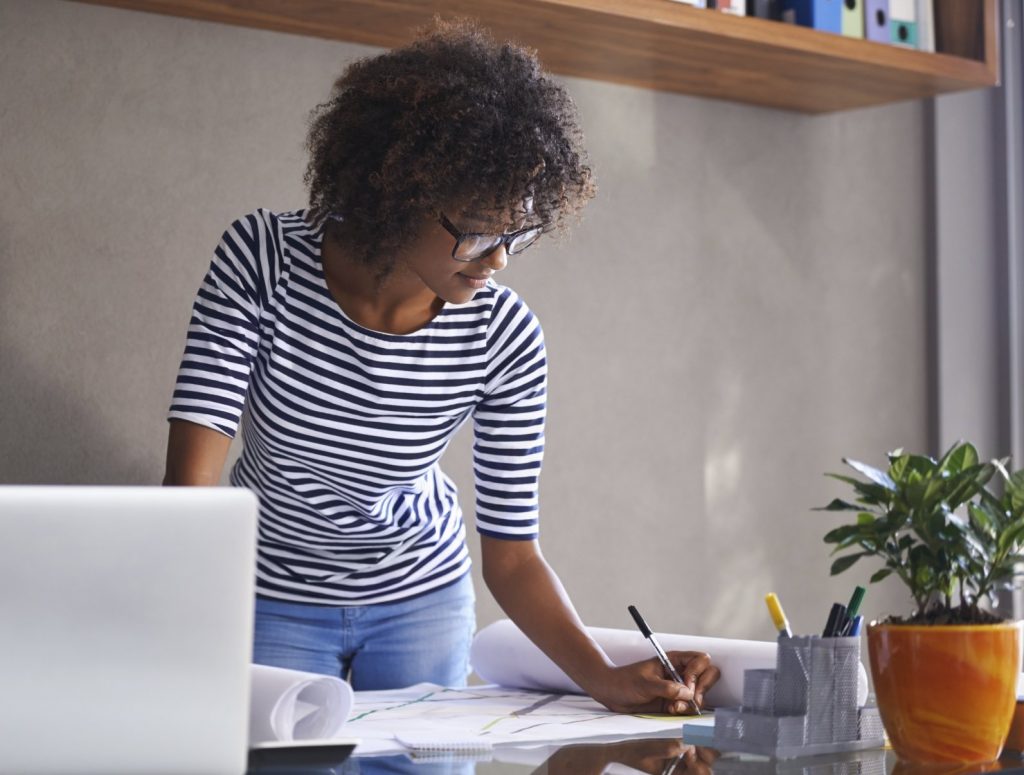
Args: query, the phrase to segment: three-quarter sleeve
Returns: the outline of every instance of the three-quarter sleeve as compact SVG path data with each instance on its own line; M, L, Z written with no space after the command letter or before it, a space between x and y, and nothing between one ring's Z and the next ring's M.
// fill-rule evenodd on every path
M214 429L230 437L235 435L243 409L253 362L258 348L260 309L266 297L267 268L271 266L274 247L273 231L264 211L258 211L235 221L224 233L216 249L209 269L200 287L192 310L183 357L179 368L168 419L182 419Z
M476 488L476 527L480 533L497 538L527 540L537 538L539 530L538 486L543 454L547 380L547 363L542 330L538 320L518 298L509 292L499 297L488 342L489 358L484 397L473 412L475 437L473 451Z

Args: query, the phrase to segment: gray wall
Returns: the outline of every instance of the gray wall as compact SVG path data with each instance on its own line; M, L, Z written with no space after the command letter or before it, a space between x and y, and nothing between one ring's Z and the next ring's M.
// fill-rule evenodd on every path
M936 411L938 444L944 448L962 438L972 439L984 457L1006 456L1010 451L1009 347L1007 266L1000 228L1002 195L994 181L1001 158L996 128L995 89L944 96L933 101L935 198L935 320L937 380Z
M1022 66L1024 4L1019 0L1005 0L1000 5L1001 84L996 88L944 96L933 101L930 113L934 191L934 333L936 372L933 427L940 446L945 447L961 437L973 439L985 457L1012 456L1015 470L1024 464L1024 214L1024 73ZM1017 618L1024 616L1024 589L1002 592L1000 607Z
M540 246L509 268L504 279L524 296L544 322L551 360L550 424L542 496L543 545L588 623L628 627L625 605L635 601L658 629L755 638L773 637L762 595L778 591L797 630L820 628L830 605L868 577L867 566L830 580L823 534L836 520L809 510L843 491L821 475L847 455L882 464L887 448L924 448L929 438L926 233L928 208L924 105L916 103L812 117L575 79L566 80L579 105L601 191L570 241ZM162 475L166 411L191 302L218 238L230 220L259 206L285 210L304 205L302 143L306 117L344 65L373 48L64 2L1 0L0 16L0 482L158 483ZM472 512L469 437L455 440L446 462ZM881 585L866 600L869 617L908 608L900 588ZM479 622L496 619L499 611L480 585Z

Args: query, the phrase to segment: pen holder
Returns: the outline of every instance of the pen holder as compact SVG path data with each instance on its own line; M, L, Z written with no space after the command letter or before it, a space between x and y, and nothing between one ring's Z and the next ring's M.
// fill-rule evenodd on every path
M719 709L716 713L714 747L785 758L818 753L835 753L881 746L883 742L877 708L857 708L857 689L860 660L860 639L856 637L825 638L817 636L779 637L776 670L747 670L744 674L743 706L738 709Z

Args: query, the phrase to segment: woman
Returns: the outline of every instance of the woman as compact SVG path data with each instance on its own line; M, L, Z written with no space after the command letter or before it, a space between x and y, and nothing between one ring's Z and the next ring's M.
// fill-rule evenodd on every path
M549 230L562 229L595 193L572 103L564 90L542 72L533 54L510 44L499 45L470 24L438 25L411 45L352 64L337 82L331 100L316 109L308 139L310 208L281 214L259 210L236 221L225 233L196 300L171 410L166 485L216 484L245 404L244 451L231 472L231 484L254 489L261 501L254 653L256 662L349 677L355 689L387 688L425 681L462 686L468 673L468 650L475 620L464 527L455 488L437 463L454 432L472 417L475 437L476 516L485 582L499 604L527 635L588 693L613 710L685 711L691 698L699 702L719 673L704 653L672 654L686 685L668 681L656 659L616 668L589 637L537 543L537 488L543 445L547 364L540 325L522 300L492 277Z

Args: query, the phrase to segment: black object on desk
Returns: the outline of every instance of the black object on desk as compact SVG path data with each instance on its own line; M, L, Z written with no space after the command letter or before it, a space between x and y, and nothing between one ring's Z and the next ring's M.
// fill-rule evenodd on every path
M355 747L353 742L323 740L322 743L293 746L281 746L254 748L249 751L247 769L247 775L264 775L293 773L297 775L313 775L317 773L326 775L341 771L337 769L350 755Z

